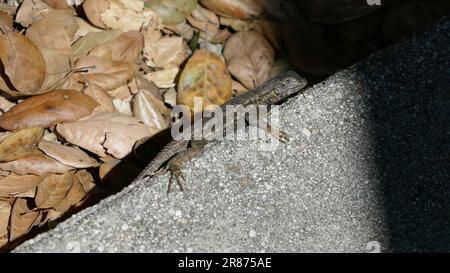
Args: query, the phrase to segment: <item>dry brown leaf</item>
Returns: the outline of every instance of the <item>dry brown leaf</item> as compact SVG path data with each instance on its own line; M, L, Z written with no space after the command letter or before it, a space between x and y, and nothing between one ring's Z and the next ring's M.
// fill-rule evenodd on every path
M123 85L115 89L107 91L107 92L112 98L121 100L125 100L131 96L132 94L130 89L128 85Z
M44 132L43 128L35 127L20 129L13 133L0 143L0 162L12 161L30 154L37 149L39 141L42 139Z
M143 54L146 59L146 64L151 67L166 68L170 68L179 67L186 59L188 57L189 49L186 43L182 37L178 37L174 36L170 37L164 37L156 39L152 35L154 34L150 31L146 31L144 34L144 47Z
M0 109L1 113L7 112L10 109L17 104L14 104L16 103L11 102L3 97L1 95L0 98Z
M12 32L6 34L0 35L0 59L3 65L7 79L3 79L3 81L8 83L9 87L13 87L17 90L25 94L34 94L39 90L45 79L46 65L43 56L37 47L26 37L18 33Z
M4 12L0 11L0 32L7 33L7 32L11 32L13 29L13 21L12 16Z
M27 27L32 24L35 20L37 20L41 19L44 14L52 10L52 8L47 4L41 0L24 0L20 6L20 7L16 16L15 21L21 24L22 26Z
M157 13L161 18L163 24L168 25L175 25L180 23L184 21L189 14L191 14L197 5L197 0L145 0L145 4Z
M94 182L94 180L91 174L85 170L80 170L76 172L75 175L83 187L83 188L86 193L90 193L95 187L96 185Z
M67 0L43 0L45 3L52 7L56 9L64 9L69 8L71 7L67 4Z
M232 84L233 94L236 96L238 96L249 91L249 89L248 89L239 82L234 80L233 80Z
M140 0L108 0L108 7L100 16L101 21L108 27L112 29L120 29L123 31L129 31L133 30L138 31L142 28L147 26L152 19L156 16L158 16L156 13L149 9L144 9L144 2Z
M232 94L232 80L225 64L219 56L211 52L202 49L196 51L194 55L188 61L180 77L178 85L178 103L186 105L194 112L194 97L202 98L202 108L212 104L217 105L221 105L231 98Z
M80 39L85 36L94 33L101 32L104 30L96 27L86 21L82 18L78 17L75 16L75 21L77 22L78 28L72 40L72 45L73 45ZM75 50L73 50L74 52L74 57L75 55ZM74 45L72 48L74 49Z
M153 82L157 87L162 88L168 88L175 87L175 79L178 75L179 69L178 67L175 67L166 69L162 70L158 70L144 75L142 76L149 81Z
M84 68L88 71L80 74L83 76L84 81L98 86L107 91L112 90L126 84L129 80L135 76L136 71L136 67L132 64L127 62L113 61L104 58L93 56L82 56L75 65L74 69L80 69Z
M44 178L44 177L33 175L24 175L20 176L12 174L0 180L0 196L5 197L18 197L18 195L22 194L35 189Z
M47 156L39 151L35 151L34 153L25 157L20 158L16 160L3 163L0 163L0 169L13 172L20 175L25 175L30 174L37 175L41 176L50 173L64 173L74 168L63 164L52 158Z
M233 34L226 28L227 29L220 29L218 33L212 38L208 41L212 43L224 44L227 39Z
M165 105L163 101L160 97L156 96L151 90L141 89L133 98L132 105L133 103L133 111L134 117L140 120L147 125L153 128L160 130L164 129L169 126L171 116L171 112Z
M129 97L123 100L117 99L113 99L113 104L115 108L117 111L118 112L128 116L132 116L133 115L131 107L131 104L132 96Z
M99 166L99 175L100 179L103 179L115 166L121 162L121 160L111 157L110 156L110 160L108 160Z
M112 155L117 158L124 158L131 150L136 141L145 137L149 137L158 131L141 123L137 119L118 113L104 113L96 116L90 119L71 123L59 124L56 131L69 142L92 152L100 156Z
M89 84L87 88L85 89L84 93L95 99L97 101L99 105L97 108L100 112L114 112L115 108L112 99L108 94L108 93L98 86L94 84Z
M177 93L175 89L175 88L171 87L173 88L169 88L164 94L164 102L172 107L174 107L177 103L176 104L177 97Z
M52 208L65 199L69 191L72 187L74 183L74 174L71 172L63 174L53 174L45 178L38 186L35 198L35 202L37 207L41 209L46 208Z
M121 61L125 62L136 63L140 56L143 49L143 39L142 34L136 31L129 31L122 34L113 40L107 42L102 44L95 47L89 52L89 55L101 57L115 61Z
M263 11L263 8L259 0L201 0L199 2L209 9L217 14L227 17L239 19L250 19L260 15Z
M69 166L76 168L88 168L98 166L98 162L81 150L73 147L67 146L54 142L42 140L39 144L39 149L47 155L58 161L63 164Z
M22 128L33 127L39 127L48 128L58 123L75 121L90 114L94 108L98 105L94 99L75 90L55 90L44 94L31 97L23 101L12 108L0 117L0 127L11 131Z
M9 236L10 242L28 233L34 225L37 225L39 221L40 211L34 210L31 209L28 204L28 199L22 198L17 198L14 202L12 207L10 219L10 232Z
M54 10L45 14L42 19L36 21L27 29L26 37L38 47L44 57L46 65L46 77L45 81L42 85L41 90L45 90L54 87L54 85L62 80L71 70L71 59L73 55L71 43L78 28L78 26L70 9L66 9L64 10Z
M202 35L207 35L208 40L210 41L216 36L219 31L220 24L219 19L216 14L207 9L206 9L199 5L198 4L196 8L192 13L187 19L192 26L202 31Z
M4 201L0 200L0 248L8 243L8 233L9 221L11 210L11 206L9 202Z
M95 47L112 41L121 35L123 31L117 30L105 30L101 31L88 33L75 42L72 47L73 49L74 58L77 59L81 56L87 54Z
M245 87L252 89L266 81L268 79L274 60L275 54L274 50L264 37L260 33L253 31L243 31L235 34L228 39L224 49L224 55L228 65L228 68L232 75L238 79Z
M78 177L74 176L73 184L69 191L68 192L65 198L55 206L56 211L64 212L68 211L71 207L75 207L80 204L81 201L85 198L87 194L83 187L81 183L79 182Z
M167 34L176 34L179 36L183 37L184 40L189 41L193 38L194 32L194 28L185 22L187 21L185 19L184 21L178 24L174 25L168 25L163 27L162 31Z
M102 22L101 18L101 14L103 13L108 9L109 5L109 1L107 0L85 0L83 4L83 9L87 17L91 23L97 27L105 29L109 28Z

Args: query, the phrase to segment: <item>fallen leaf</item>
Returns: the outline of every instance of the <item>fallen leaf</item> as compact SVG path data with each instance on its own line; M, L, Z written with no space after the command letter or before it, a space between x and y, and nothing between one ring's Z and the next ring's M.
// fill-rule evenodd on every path
M157 14L150 10L144 8L144 2L140 0L108 0L109 4L108 9L101 14L101 21L108 27L112 29L120 29L123 31L132 31L130 30L138 31L142 28L147 26L149 23Z
M106 58L115 61L121 61L125 62L136 63L140 57L141 53L143 49L143 39L142 34L136 31L129 31L122 34L116 38L112 40L97 46L92 49L89 53L90 56L96 56Z
M43 128L35 127L20 129L13 133L0 143L0 162L12 161L30 154L37 149L39 141L42 139L44 132Z
M89 84L87 88L85 89L84 94L88 95L94 99L96 100L99 105L97 108L98 109L103 112L113 112L116 110L113 103L112 99L108 94L108 93L98 86L94 84Z
M133 146L136 141L145 137L149 137L158 131L141 123L137 119L118 113L105 113L93 117L93 118L72 123L59 124L56 128L57 132L69 142L92 152L100 156L112 155L117 158L123 158L131 151Z
M47 4L41 0L24 0L20 6L16 16L15 21L21 24L22 26L27 27L32 24L35 20L37 20L41 19L43 15L47 12L52 10L52 8Z
M176 34L179 36L183 37L186 41L190 41L193 38L194 34L194 28L188 24L187 25L186 20L182 20L184 21L180 23L175 25L166 25L162 30L164 33L169 34Z
M108 90L107 93L114 99L125 100L131 96L132 94L130 89L128 85L124 85L112 90ZM114 110L115 112L115 107Z
M39 127L48 128L58 123L67 122L72 122L90 114L94 108L98 105L94 99L75 90L55 90L46 93L28 98L15 106L5 113L0 118L0 127L11 131L22 128L33 127Z
M0 163L0 169L10 171L20 175L25 175L30 174L42 176L49 173L64 173L72 169L72 167L62 164L56 160L52 158L47 156L39 151L35 151L34 153L25 157L20 158L16 160L3 163Z
M164 25L175 25L183 22L189 14L191 14L197 5L197 0L145 0L145 5L155 11L161 18Z
M0 180L0 196L7 197L17 197L18 194L25 193L33 189L43 180L43 177L34 175L25 175L19 176L13 174Z
M209 10L204 8L198 4L196 8L187 18L187 19L192 26L202 31L204 35L206 35L209 41L215 37L219 31L220 24L219 19L216 14Z
M249 91L249 89L248 89L239 82L234 80L233 79L232 86L233 94L236 96L238 96Z
M51 88L65 77L71 70L71 59L73 55L71 44L74 36L78 28L77 24L71 10L66 9L64 10L54 10L45 14L42 19L36 20L28 29L25 36L38 47L44 57L46 65L46 77L45 81L42 85L41 90L45 90Z
M7 79L2 79L6 82L11 85L17 90L25 94L34 94L39 90L45 79L46 67L44 58L38 48L26 37L18 33L12 32L6 34L0 35L0 59L3 65Z
M132 113L131 104L132 96L129 96L129 97L123 100L117 99L113 99L113 104L115 108L117 111L118 112L128 116L132 116L134 114Z
M144 78L154 83L157 87L162 88L168 88L175 87L175 79L178 75L179 69L178 67L173 67L175 68L170 68L162 70L159 70L143 75Z
M54 206L57 211L64 212L68 211L71 207L74 207L80 204L81 201L85 198L87 194L82 185L79 181L77 177L75 176L74 178L72 187L70 189L64 199L63 199L58 203Z
M2 113L6 112L14 106L16 105L15 103L11 102L3 97L1 95L0 97L0 110Z
M0 31L4 33L10 32L13 31L13 21L12 16L4 12L0 11Z
M66 0L43 0L45 3L52 7L56 9L63 9L70 8L70 6L68 5Z
M87 71L81 73L85 82L95 84L106 91L114 89L126 84L129 80L135 76L136 70L135 66L129 62L112 61L105 58L93 56L83 56L75 63L74 69L84 69Z
M228 65L228 68L232 75L238 79L243 85L249 89L252 89L266 81L268 79L274 60L275 54L274 50L264 37L260 33L253 31L243 31L235 34L228 39L224 49L224 55Z
M263 12L263 8L259 0L200 0L200 3L210 10L217 14L227 17L239 19L250 19L259 16Z
M160 97L155 96L154 93L149 90L141 89L138 93L134 95L132 103L133 107L133 111L134 117L140 120L147 125L153 128L160 130L164 129L169 126L171 116L171 112L165 105L163 101Z
M72 47L75 60L76 59L83 55L87 55L94 47L107 43L114 40L122 34L122 31L118 30L104 30L102 31L89 33L77 40Z
M11 210L11 206L9 202L3 201L0 200L0 248L7 244L8 242L8 232L9 222Z
M221 105L231 98L232 92L232 80L225 64L219 56L211 52L201 49L196 51L194 55L188 61L180 77L178 84L178 103L186 105L194 112L194 98L197 97L202 98L202 104L203 108L209 105Z
M95 27L82 18L75 16L75 21L77 22L78 28L72 40L72 45L73 45L79 40L87 35L94 33L101 32L103 31L103 29ZM75 52L74 47L74 46L72 46L73 51ZM74 54L75 57L75 53L74 52Z
M147 31L144 34L144 47L143 54L146 59L146 64L151 67L166 68L171 68L178 67L185 61L188 56L189 49L186 43L182 37L178 37L174 36L170 37L163 37L156 40L148 33L152 33Z
M86 193L90 193L95 187L96 185L94 182L94 180L91 174L85 170L80 170L76 172L75 175L80 183L83 187L83 188Z
M12 207L10 219L10 225L9 240L12 241L28 233L34 225L37 225L39 221L40 211L30 209L28 203L28 199L22 198L17 198L14 202Z
M35 202L37 207L41 209L46 208L50 208L54 207L59 203L65 199L74 182L74 176L72 172L70 172L63 174L53 174L45 178L38 186L35 198Z
M83 9L87 17L94 26L105 29L109 28L102 22L101 15L103 13L108 9L109 5L109 1L107 0L85 0L83 4Z
M111 157L110 156L110 160L107 161L100 165L99 172L99 176L103 181L103 179L115 166L121 162L121 160Z
M39 149L48 156L53 158L65 165L70 166L76 168L88 168L98 166L97 161L92 158L87 154L81 150L76 148L64 145L54 142L42 140L39 144Z
M177 104L176 101L177 97L177 93L175 89L175 88L171 87L173 88L169 88L164 94L164 102L172 107L173 107Z

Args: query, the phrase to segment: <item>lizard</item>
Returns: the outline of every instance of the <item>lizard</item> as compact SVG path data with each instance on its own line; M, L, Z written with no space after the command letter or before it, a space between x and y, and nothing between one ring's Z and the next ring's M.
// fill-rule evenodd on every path
M235 113L230 113L234 116L229 117L230 114L225 111L226 105L241 105L245 107L251 105L273 105L279 103L290 96L299 92L307 86L307 81L296 73L292 71L288 71L260 85L254 89L231 99L224 104L220 106L223 114L223 129L219 132L212 132L212 134L219 133L223 134L228 126L234 126L236 122L236 118ZM139 180L153 176L160 171L171 171L171 176L168 186L167 193L169 193L174 178L182 192L183 190L182 182L184 179L180 169L181 164L186 161L199 154L204 146L209 142L207 139L213 139L212 135L203 135L203 140L194 140L193 131L191 128L191 137L187 139L177 140L172 138L156 155L138 176L135 180ZM279 135L275 136L280 140L286 140L286 135L280 131ZM169 135L171 127L167 127L162 134ZM203 119L202 124L203 125L210 119ZM268 133L270 133L271 126L267 126ZM135 155L139 157L135 149ZM135 147L139 147L138 143Z

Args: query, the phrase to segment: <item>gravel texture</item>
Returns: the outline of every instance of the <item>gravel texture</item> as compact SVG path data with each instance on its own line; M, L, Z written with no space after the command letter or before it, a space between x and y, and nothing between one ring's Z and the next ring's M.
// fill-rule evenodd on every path
M295 252L364 252L369 243L376 246L378 241L383 251L450 251L450 168L450 19L442 21L426 33L395 47L389 48L346 70L338 73L284 103L281 108L281 128L291 136L288 144L279 144L275 150L267 150L264 141L223 141L209 144L202 155L183 165L186 192L177 191L167 196L165 192L169 176L165 174L143 181L138 181L120 193L72 217L45 234L40 235L16 248L17 252Z

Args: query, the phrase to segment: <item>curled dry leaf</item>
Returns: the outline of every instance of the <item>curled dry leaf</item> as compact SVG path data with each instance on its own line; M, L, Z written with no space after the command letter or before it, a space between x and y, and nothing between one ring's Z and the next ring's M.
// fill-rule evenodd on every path
M153 30L148 30L144 32L144 49L143 54L146 59L146 64L151 67L167 68L171 68L178 67L185 61L188 55L189 50L187 45L183 38L174 36L170 37L161 37L154 34Z
M137 119L118 113L105 113L93 117L93 118L72 123L61 124L57 125L57 132L69 142L95 153L100 156L104 156L110 154L117 158L123 158L131 151L133 146L136 141L145 137L149 137L158 131L141 123Z
M97 27L105 29L109 28L102 22L101 18L101 14L103 13L108 9L109 5L109 1L107 0L85 0L83 4L83 9L87 17L91 23Z
M26 175L20 176L12 174L0 180L0 196L5 197L16 197L19 195L27 192L34 189L43 179L43 177L34 175Z
M0 57L7 79L0 79L0 88L4 91L15 89L25 94L34 94L39 90L45 79L46 66L45 61L40 51L28 38L18 33L11 32L1 35L0 36Z
M8 232L9 222L11 210L11 206L9 202L4 201L0 200L0 248L5 245L8 241Z
M85 198L87 194L82 185L79 181L77 177L74 175L73 185L72 186L63 200L61 200L58 204L54 206L57 211L64 212L68 211L70 208L79 205L81 201Z
M27 27L32 24L35 20L41 19L44 14L52 9L50 6L41 0L24 0L20 6L20 7L16 16L15 21L21 24L22 26Z
M18 238L23 235L27 234L33 226L38 224L40 215L40 211L34 210L31 209L28 204L28 199L22 198L17 198L14 202L12 207L10 219L10 225L9 240L12 241Z
M41 176L50 173L64 173L74 168L73 167L67 166L48 156L39 151L35 151L35 152L25 157L20 158L16 160L3 163L0 163L0 169L13 172L20 175L32 174Z
M96 185L95 186L94 180L91 174L85 170L78 170L75 174L76 177L83 187L83 188L86 193L90 193L93 190Z
M263 12L263 8L259 0L200 0L201 5L202 4L210 10L217 14L227 17L239 19L250 19L259 16Z
M169 124L171 116L171 112L165 105L160 96L155 96L155 93L149 90L141 89L134 97L132 102L133 106L133 111L134 117L140 120L144 123L153 128L160 130L165 129Z
M144 8L144 2L141 0L108 0L109 6L107 10L101 14L101 19L104 24L110 28L115 29L120 29L123 31L128 31L133 30L138 31L142 28L147 26L154 17L159 16L151 10Z
M4 12L0 11L0 31L4 33L11 32L13 29L13 23L12 16Z
M115 61L121 61L125 62L136 63L140 56L143 49L143 39L142 34L136 31L129 31L122 34L113 40L102 44L98 45L89 52L89 55L101 57L109 59Z
M65 10L53 10L45 14L42 19L37 20L27 29L26 37L38 47L44 57L46 65L46 77L45 81L42 85L41 90L45 90L54 87L54 85L62 80L71 70L71 59L73 54L71 44L74 36L78 28L78 26L72 13L72 10L67 9Z
M180 77L178 85L178 103L186 105L193 111L194 109L194 98L197 97L202 98L202 108L212 104L217 105L221 105L231 98L232 92L232 80L225 64L219 56L211 52L202 49L195 52L195 53L187 63Z
M184 21L189 14L191 14L197 5L197 0L145 0L145 5L155 11L161 18L164 25L175 25L180 23Z
M87 168L91 167L98 166L97 161L92 158L87 154L81 150L73 147L67 146L54 142L42 140L39 144L39 149L47 155L58 161L63 164L69 166L76 168Z
M233 94L237 96L238 96L249 91L249 89L248 89L239 82L234 80L233 79L232 86Z
M94 47L107 43L114 40L122 34L122 31L118 30L103 30L105 31L92 32L87 34L76 41L72 46L74 57L77 60L80 56L88 54Z
M275 53L272 47L260 33L253 31L243 31L235 34L228 39L224 49L224 55L227 62L229 71L247 88L252 89L264 82L268 79L274 61Z
M131 101L133 97L131 96L129 96L129 97L123 100L117 99L113 99L113 104L115 108L117 111L118 112L128 116L132 116L133 115L131 107Z
M220 24L219 19L216 14L207 9L206 9L199 5L198 4L196 8L191 15L187 17L190 24L194 27L202 31L207 35L208 40L212 40L216 36L219 31Z
M87 83L95 84L106 91L114 89L126 84L129 80L135 76L136 70L135 66L132 64L127 62L115 61L109 60L105 58L93 56L84 56L79 59L75 65L74 69L85 69L88 71L82 73L83 78Z
M99 175L102 180L115 166L121 162L121 160L111 157L108 158L110 159L104 162L104 163L100 165L99 171Z
M146 79L154 83L157 87L162 88L168 88L175 87L175 79L178 74L180 68L176 67L172 67L174 68L163 69L165 70L159 70L152 72L149 73L143 76Z
M53 174L45 178L38 186L35 198L35 202L37 207L42 209L45 208L50 208L54 207L64 199L67 195L69 191L72 187L74 183L74 176L72 172L61 174Z
M115 108L112 99L108 94L108 93L98 86L94 84L89 84L87 88L85 89L84 93L97 101L99 105L96 109L100 112L114 112Z
M37 127L32 127L30 128L20 129L13 133L0 143L0 162L12 161L30 154L36 150L39 142L42 138L44 133L44 129Z
M55 90L44 94L31 97L23 101L12 108L0 117L0 127L11 131L22 128L33 127L39 127L48 128L58 123L75 121L90 114L94 108L98 105L94 99L75 90Z

